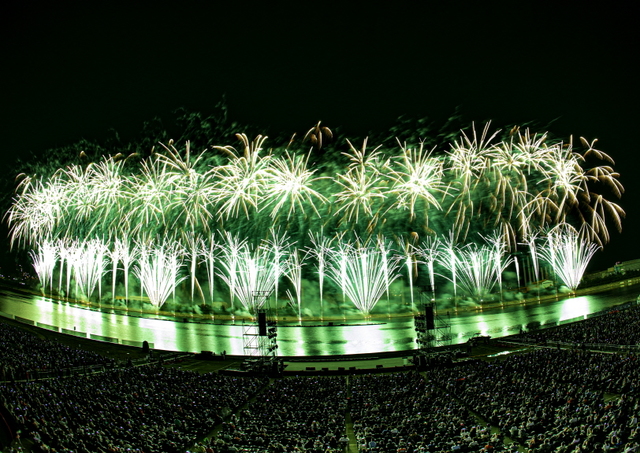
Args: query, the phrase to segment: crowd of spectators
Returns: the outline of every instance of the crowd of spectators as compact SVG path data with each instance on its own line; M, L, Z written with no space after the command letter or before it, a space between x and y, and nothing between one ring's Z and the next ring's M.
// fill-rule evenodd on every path
M267 383L266 378L235 378L212 373L203 374L155 365L120 368L99 373L75 377L0 384L0 393L4 404L18 423L23 433L27 433L35 442L37 452L105 453L118 452L155 452L172 453L183 452L200 437L204 436L227 415L243 405Z
M636 355L595 353L578 350L562 350L544 348L521 354L514 354L493 362L475 360L459 366L429 370L426 374L427 378L441 386L512 439L526 446L530 452L554 452L558 453L608 451L623 452L639 451L640 436L638 422L640 404L637 381L640 370L640 361Z
M101 365L106 367L114 364L114 360L86 350L69 347L54 341L41 339L34 334L13 326L0 322L0 375L0 381L28 379L37 377L41 374L53 371L57 373L71 368Z
M551 342L558 342L591 345L640 345L640 305L635 307L610 312L604 315L595 317L554 328L534 331L516 336L515 339L538 343Z
M313 452L324 453L343 452L348 442L346 435L345 413L347 401L345 377L294 377L277 379L245 409L223 424L215 442L216 451L269 452Z
M492 359L431 363L426 371L332 377L326 376L277 378L270 383L266 377L226 376L216 373L201 374L151 363L143 366L104 367L100 372L72 377L60 376L50 379L19 380L17 375L41 369L53 370L90 363L109 365L111 359L39 339L34 335L0 322L0 368L7 378L0 385L0 401L25 437L33 438L36 452L113 453L117 452L280 453L298 452L331 453L344 451L348 441L346 423L350 418L360 452L442 453L447 452L517 452L566 453L591 452L640 453L640 356L631 352L617 353L592 352L585 348L538 347ZM544 340L551 333L556 341L584 344L591 339L614 338L622 345L635 341L639 311L634 308L551 330L535 332ZM216 436L205 438L217 426Z
M386 375L369 375L355 376L351 378L351 392L350 411L359 448L363 452L423 452L484 451L490 449L495 452L510 451L511 447L504 444L502 436L496 432L492 434L490 427L482 424L455 398L439 389L436 382L427 382L421 374L413 372L405 372Z

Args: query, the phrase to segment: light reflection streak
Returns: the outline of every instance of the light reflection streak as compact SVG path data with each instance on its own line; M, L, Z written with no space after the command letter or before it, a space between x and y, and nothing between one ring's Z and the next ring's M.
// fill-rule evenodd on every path
M583 296L564 300L560 309L560 315L559 320L560 322L575 318L582 317L585 319L587 315L591 313L590 306L590 301L589 297Z
M158 349L191 352L212 351L219 353L225 350L231 355L243 355L243 329L241 324L219 324L166 320L128 316L110 312L103 312L55 302L41 297L12 297L6 293L0 297L0 313L9 314L49 326L53 326L70 331L83 332L88 336L96 335L118 339L119 343L133 342L140 344L145 340ZM292 319L291 326L280 325L278 331L279 356L366 354L408 350L413 348L415 335L412 318L408 317L383 323L310 326L294 324ZM464 343L476 333L498 337L518 332L520 326L525 327L532 323L555 325L559 322L574 319L636 299L639 289L633 286L608 293L570 298L525 306L515 305L503 310L466 311L450 318L453 343Z

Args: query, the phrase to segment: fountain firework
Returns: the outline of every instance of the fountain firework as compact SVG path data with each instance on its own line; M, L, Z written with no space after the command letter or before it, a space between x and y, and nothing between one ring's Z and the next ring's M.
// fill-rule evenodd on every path
M493 250L487 245L479 246L474 242L463 247L458 250L457 271L459 285L465 290L468 295L482 303L497 282L496 268L494 263Z
M180 276L180 269L182 265L180 258L182 251L181 246L175 242L167 242L169 243L159 245L151 244L140 244L138 248L140 256L138 260L138 264L134 267L133 272L139 280L152 306L157 309L162 306L172 293L175 299L175 286L187 277L185 276Z
M342 287L343 292L365 317L369 315L379 300L388 288L389 284L399 277L398 270L400 265L398 260L389 260L385 253L386 250L373 246L361 245L357 242L353 244L344 244L334 258L329 261L328 272L329 278Z
M97 285L99 289L99 300L101 297L101 282L106 267L105 254L107 250L105 244L100 240L94 239L84 243L81 247L78 248L73 263L73 271L76 283L79 288L81 294L85 296L89 301Z
M444 256L440 242L437 238L427 237L419 246L415 247L417 253L422 259L422 263L426 265L429 277L429 283L433 298L435 291L435 273L434 266L437 260Z
M551 268L562 283L572 291L578 287L586 270L587 265L595 253L602 247L592 242L586 237L584 229L580 231L569 225L565 224L561 224L556 227L546 236L545 247L538 249L539 257L549 264Z
M51 292L52 289L53 273L58 255L57 247L49 241L44 241L38 249L29 251L34 267L39 279L43 296L48 284Z
M320 305L320 315L322 320L324 317L324 300L323 296L324 280L326 273L326 267L327 257L330 256L333 251L331 247L332 239L324 235L322 229L318 232L309 232L309 236L312 246L307 249L308 255L315 259L317 268Z

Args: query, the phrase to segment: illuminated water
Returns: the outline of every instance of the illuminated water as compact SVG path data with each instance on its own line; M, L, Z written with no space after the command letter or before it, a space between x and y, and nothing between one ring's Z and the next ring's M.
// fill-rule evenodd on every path
M0 293L0 315L61 332L110 342L140 346L145 339L156 349L190 352L211 351L239 355L244 355L243 330L242 323L198 322L182 319L158 319L127 315L110 311L101 311L3 289ZM300 356L360 354L411 350L415 348L415 332L412 317L392 318L382 317L371 321L357 320L330 323L308 322L290 324L278 323L279 356ZM490 309L455 312L439 312L438 317L451 325L452 343L463 343L476 334L500 337L516 333L533 325L552 325L585 317L593 313L636 299L640 291L640 285L615 288L598 294Z

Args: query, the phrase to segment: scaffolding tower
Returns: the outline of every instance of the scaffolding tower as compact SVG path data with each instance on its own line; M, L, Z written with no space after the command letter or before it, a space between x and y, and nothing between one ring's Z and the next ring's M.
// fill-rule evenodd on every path
M438 347L450 345L452 340L450 321L438 315L434 292L434 288L430 291L422 291L420 295L420 310L418 314L414 316L414 324L416 332L416 340L418 347L418 351L422 353L432 353Z
M245 367L252 371L269 371L278 366L277 359L277 323L270 315L268 308L267 300L270 295L269 291L254 291L253 296L254 307L263 307L256 310L254 319L243 321L243 339L245 359Z

